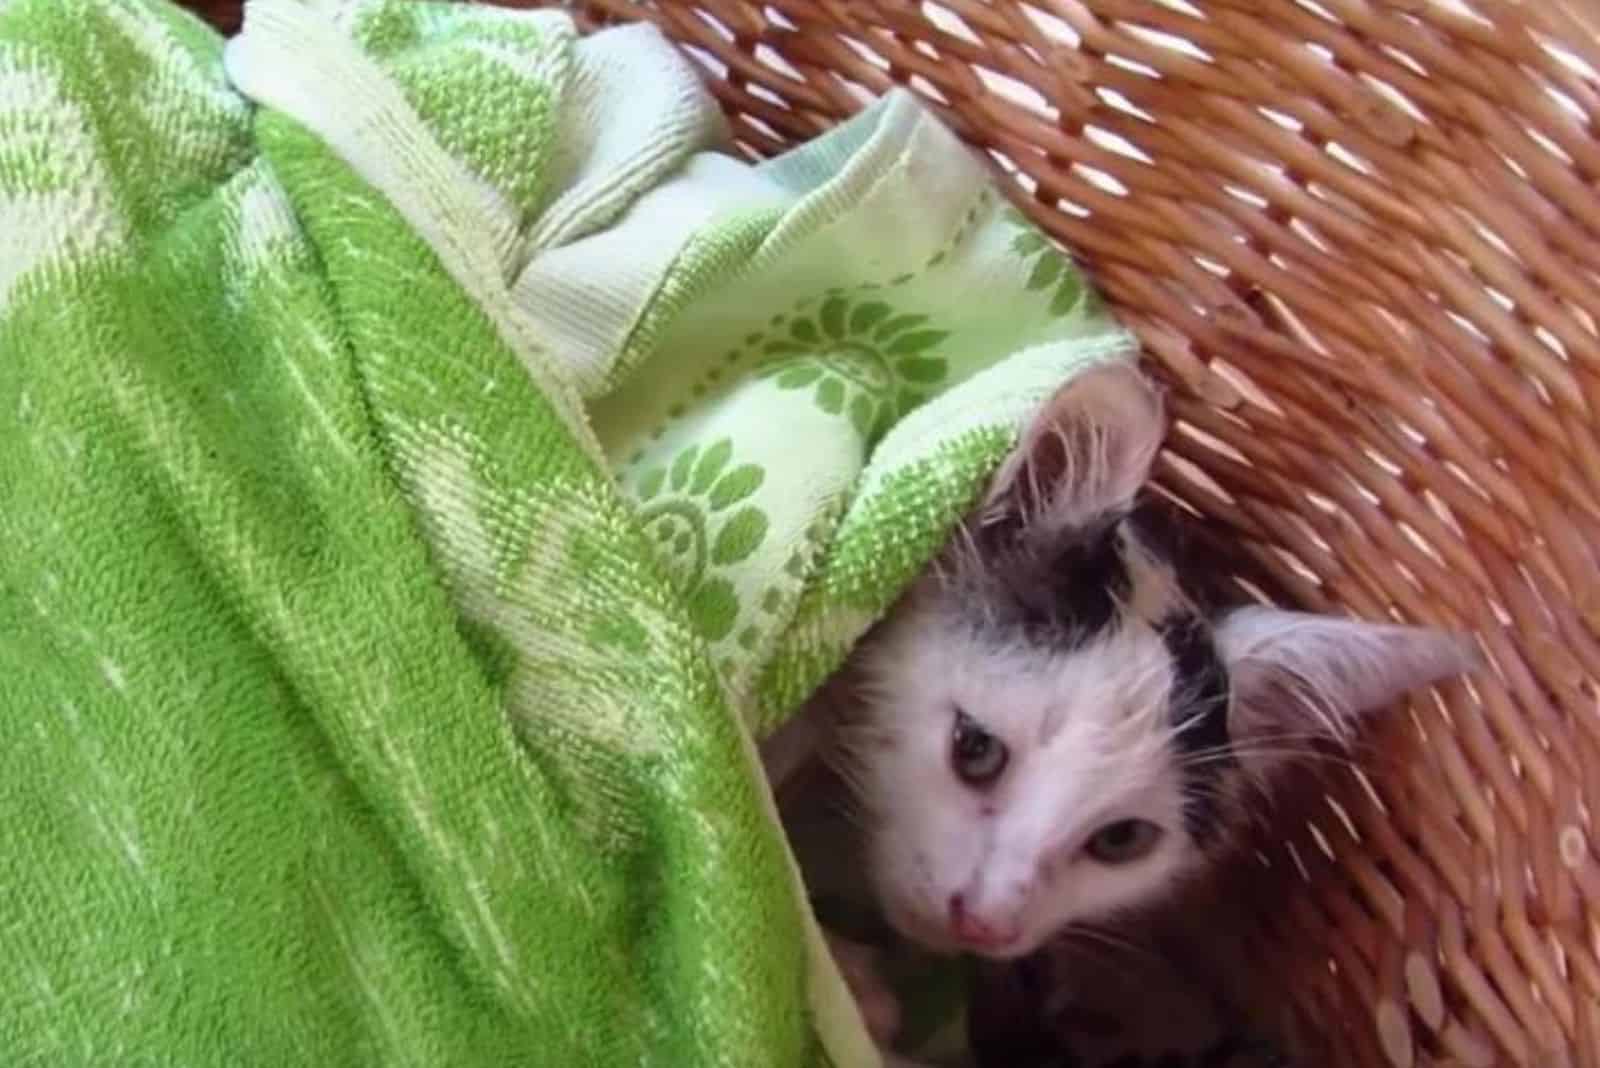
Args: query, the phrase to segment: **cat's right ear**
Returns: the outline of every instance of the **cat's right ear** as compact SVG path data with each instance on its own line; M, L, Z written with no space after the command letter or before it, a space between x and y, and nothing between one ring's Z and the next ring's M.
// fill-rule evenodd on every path
M1106 515L1126 510L1148 478L1166 431L1163 408L1157 389L1131 362L1108 361L1084 370L1046 402L1022 436L1017 448L997 473L983 509L988 519L1010 518L1028 524L1042 522L1057 529L1082 527Z
M1215 644L1229 674L1231 696L1227 728L1248 766L1263 774L1280 761L1281 753L1312 735L1340 741L1352 736L1363 716L1391 705L1414 690L1474 671L1484 664L1477 645L1465 636L1434 628L1359 621L1252 605L1230 611L1215 624Z

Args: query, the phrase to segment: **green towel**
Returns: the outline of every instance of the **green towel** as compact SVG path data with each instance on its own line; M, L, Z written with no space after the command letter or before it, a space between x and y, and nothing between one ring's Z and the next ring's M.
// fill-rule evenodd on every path
M0 1060L17 1065L847 1065L872 1061L858 1018L817 938L751 744L797 706L931 556L1040 399L1078 367L1132 350L1066 259L1008 207L984 168L907 95L892 94L817 142L770 163L746 164L689 61L644 27L579 36L565 16L402 0L258 0L232 44L157 0L10 0L0 5L0 704L1 899Z

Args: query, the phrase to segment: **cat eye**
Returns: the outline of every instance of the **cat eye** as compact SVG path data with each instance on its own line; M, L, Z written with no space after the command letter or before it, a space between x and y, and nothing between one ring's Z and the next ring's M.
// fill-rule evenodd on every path
M1091 838L1086 847L1087 853L1096 860L1106 865L1121 865L1143 858L1153 850L1163 833L1160 827L1146 820L1127 819L1108 824L1100 828Z
M957 776L965 783L975 786L987 786L995 781L1007 765L1009 754L1006 745L958 708L951 743L951 765Z

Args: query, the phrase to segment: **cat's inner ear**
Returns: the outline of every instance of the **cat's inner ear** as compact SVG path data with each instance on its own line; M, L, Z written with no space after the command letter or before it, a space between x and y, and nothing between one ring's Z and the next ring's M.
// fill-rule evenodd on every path
M1231 694L1228 730L1243 761L1261 770L1318 737L1347 742L1364 714L1388 707L1410 692L1468 672L1481 664L1476 647L1460 635L1425 627L1373 623L1252 606L1234 610L1215 623L1215 643L1229 674Z
M1115 360L1086 369L1047 400L996 477L986 502L985 513L1029 523L1044 522L1055 528L1079 528L1100 517L1125 510L1147 480L1165 433L1160 393L1134 365Z

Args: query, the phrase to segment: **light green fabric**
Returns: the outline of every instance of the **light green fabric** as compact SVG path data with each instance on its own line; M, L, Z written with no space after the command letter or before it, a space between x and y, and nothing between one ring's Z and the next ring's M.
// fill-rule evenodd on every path
M687 61L643 27L579 38L563 16L400 0L252 4L243 36L227 46L177 9L149 0L12 0L0 5L0 703L7 742L1 749L0 1044L6 1063L64 1065L842 1065L871 1060L855 1014L819 946L750 744L806 696L927 560L1041 398L1078 367L1131 349L1062 257L1005 205L981 166L907 96L892 95L817 143L758 167L723 153L730 135Z

